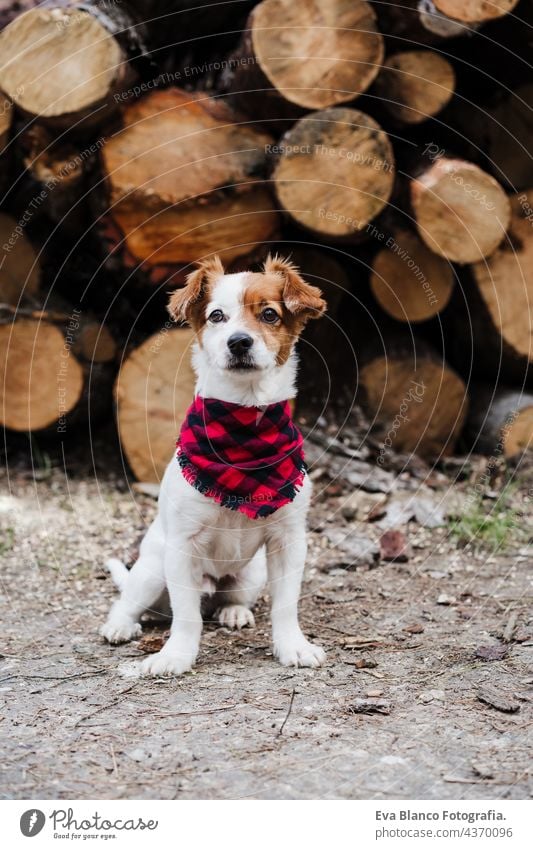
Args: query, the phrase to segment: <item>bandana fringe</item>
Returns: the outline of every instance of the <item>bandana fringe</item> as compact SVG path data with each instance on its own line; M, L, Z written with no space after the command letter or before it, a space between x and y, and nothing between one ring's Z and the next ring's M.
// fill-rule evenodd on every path
M217 490L203 478L196 467L181 450L178 450L177 457L183 476L188 484L202 494L210 498L222 506L237 512L241 512L253 519L258 518L256 510L248 509L246 503L240 502L232 495ZM280 501L260 518L266 518L282 506L292 502L302 487L307 471L307 465L303 459L295 461L299 473L298 478L293 482L284 484L284 496ZM266 501L264 506L268 509L268 502Z

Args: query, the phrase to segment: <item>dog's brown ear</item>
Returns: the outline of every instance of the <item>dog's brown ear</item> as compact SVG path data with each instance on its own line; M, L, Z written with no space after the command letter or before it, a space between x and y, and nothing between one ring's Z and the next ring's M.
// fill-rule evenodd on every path
M320 318L328 307L320 289L305 282L294 264L283 258L269 255L264 264L264 273L274 273L284 278L283 301L285 306L288 311L305 321L311 318Z
M167 309L171 317L176 321L186 321L194 324L194 314L201 302L206 291L207 285L211 279L224 275L224 270L220 257L216 255L198 264L197 268L187 276L184 287L176 290L170 298Z

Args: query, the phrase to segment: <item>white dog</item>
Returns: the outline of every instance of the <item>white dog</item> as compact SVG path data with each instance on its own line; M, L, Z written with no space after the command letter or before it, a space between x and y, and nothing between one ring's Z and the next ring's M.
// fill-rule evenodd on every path
M171 635L162 650L141 662L142 675L179 675L191 669L197 656L202 629L201 596L214 595L222 625L238 628L254 624L253 606L267 578L272 601L273 652L283 665L317 667L325 661L324 649L307 641L299 626L297 608L306 555L306 519L312 486L300 463L301 436L291 422L286 401L295 396L296 357L293 347L308 318L319 318L326 308L319 289L304 282L291 262L269 256L261 273L226 274L218 257L202 263L187 279L186 286L172 294L168 310L175 320L188 321L196 332L193 361L197 375L196 398L182 431L180 447L166 470L161 487L158 512L141 545L139 558L130 572L116 559L108 564L121 591L100 634L111 643L125 642L141 635L140 617L168 592L172 613ZM238 440L240 425L223 427L218 418L219 411L224 422L240 416L252 440L233 444L225 457L219 457L219 440ZM254 458L256 434L249 410L258 427L257 438L263 446L270 440L277 446L265 465ZM280 434L271 420L265 425L262 416L280 416ZM238 481L242 479L252 484L245 494ZM203 433L201 416L211 416ZM227 456L243 458L243 462L227 461ZM205 485L205 476L214 481L213 488Z

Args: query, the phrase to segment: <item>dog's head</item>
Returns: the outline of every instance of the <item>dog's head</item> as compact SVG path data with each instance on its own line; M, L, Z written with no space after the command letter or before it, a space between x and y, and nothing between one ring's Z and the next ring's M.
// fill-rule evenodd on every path
M307 321L321 316L326 308L321 291L303 280L295 266L287 260L269 256L260 273L248 272L226 274L219 258L215 257L202 263L188 276L185 287L173 293L168 306L169 314L177 321L187 321L196 332L199 345L205 354L211 367L236 374L263 372L282 366L291 355L294 345Z

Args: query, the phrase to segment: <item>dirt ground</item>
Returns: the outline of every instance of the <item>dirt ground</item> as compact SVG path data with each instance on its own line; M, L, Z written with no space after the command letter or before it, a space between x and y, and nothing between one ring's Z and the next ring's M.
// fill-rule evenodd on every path
M0 670L2 756L0 793L3 798L413 798L492 799L533 797L531 746L533 681L532 581L530 531L510 532L503 548L492 552L477 544L459 548L448 523L430 529L412 521L404 526L410 546L406 562L387 562L364 554L354 565L342 545L352 535L377 541L381 530L373 523L359 521L346 508L347 488L319 480L310 523L310 548L301 605L302 627L328 650L328 665L318 671L281 668L271 657L267 599L262 599L256 614L257 628L235 633L207 622L195 671L178 680L130 679L119 671L143 655L137 644L108 647L97 635L115 591L101 564L112 554L131 562L139 539L155 511L154 499L134 491L115 473L66 477L59 467L38 476L12 469L3 479L0 500L2 567L2 636Z

